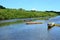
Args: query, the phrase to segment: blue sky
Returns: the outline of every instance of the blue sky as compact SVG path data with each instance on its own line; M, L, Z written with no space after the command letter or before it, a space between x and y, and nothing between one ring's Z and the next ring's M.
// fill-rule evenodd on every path
M53 12L53 10L56 11L60 11L60 0L0 0L0 5L2 5L8 8L22 8L28 10L32 10L30 9L35 10L33 9L43 11L49 10L48 11L52 10Z

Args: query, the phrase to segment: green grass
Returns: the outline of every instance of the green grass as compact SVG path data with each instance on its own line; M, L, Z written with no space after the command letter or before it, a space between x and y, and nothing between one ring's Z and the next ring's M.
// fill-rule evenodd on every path
M29 18L42 17L53 17L59 15L57 13L51 12L38 11L30 10L31 11L27 10L21 9L23 10L17 9L0 9L0 20L1 20L14 19L25 18Z

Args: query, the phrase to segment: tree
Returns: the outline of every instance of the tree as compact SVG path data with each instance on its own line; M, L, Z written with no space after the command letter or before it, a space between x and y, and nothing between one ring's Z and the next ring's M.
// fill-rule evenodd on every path
M4 6L0 5L0 9L6 9Z

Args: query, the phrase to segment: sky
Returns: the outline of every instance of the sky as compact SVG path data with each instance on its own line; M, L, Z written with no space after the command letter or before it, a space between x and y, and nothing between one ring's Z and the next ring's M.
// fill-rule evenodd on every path
M1 5L8 8L17 8L15 9L22 8L28 10L33 10L46 11L60 11L60 0L0 0L0 5Z

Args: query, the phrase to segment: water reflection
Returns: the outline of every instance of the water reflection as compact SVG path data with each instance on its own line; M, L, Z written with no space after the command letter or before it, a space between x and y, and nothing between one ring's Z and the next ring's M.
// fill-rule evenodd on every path
M51 40L60 40L60 27L54 26L56 27L51 28L49 31L49 36Z
M48 31L49 30L54 27L48 27Z
M50 40L60 40L60 27L59 26L55 26L53 27L48 27L49 31L48 33L49 33ZM59 16L49 19L49 22L55 22L56 24L60 24L60 16Z
M51 26L53 27L48 26L48 30L49 30L55 27L59 27L60 29L60 26Z
M60 24L60 16L55 16L57 17L51 18L47 21L49 22L53 22L59 24Z
M48 27L47 22L46 20L37 20L34 22L43 22L43 24L36 24L26 25L25 23L21 23L17 24L18 23L11 25L9 25L1 27L1 24L0 27L0 40L60 40L60 27L56 26L50 27ZM54 21L57 23L59 22ZM18 20L18 22L19 22L19 21ZM53 22L53 21L52 20L52 22ZM7 24L8 24L8 23L7 22Z
M14 22L6 22L0 23L0 27L10 25L18 23L23 23L25 21L21 20L18 20Z
M54 22L58 28L60 25L59 26L60 22L60 16L56 16L58 17L50 18L48 21L48 23L51 22L53 23ZM52 27L48 27L48 29L51 29ZM54 27L56 26L52 26Z
M9 25L5 27L1 27L0 30L0 40L48 40L48 37L47 24L45 23L46 22L41 20L41 22L45 22L42 24L37 24L27 25L24 23L19 24ZM40 22L40 20L35 21L38 22Z

